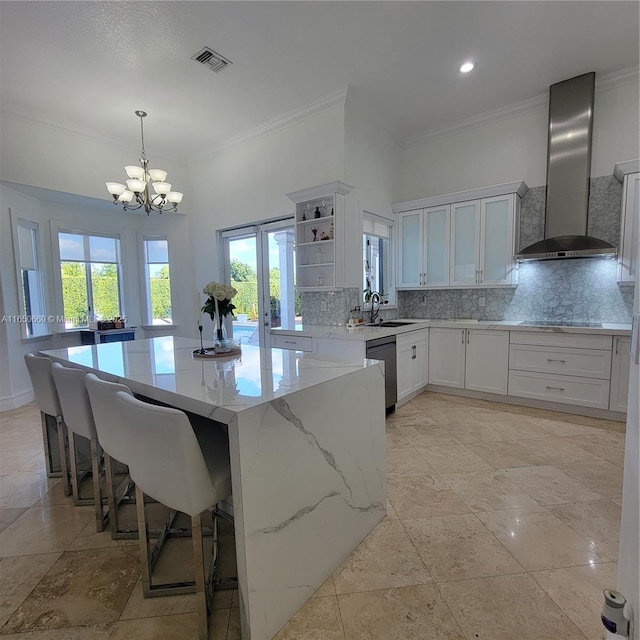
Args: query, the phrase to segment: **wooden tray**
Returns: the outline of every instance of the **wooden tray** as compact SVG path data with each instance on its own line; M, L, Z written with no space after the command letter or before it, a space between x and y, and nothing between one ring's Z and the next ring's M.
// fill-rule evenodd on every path
M234 348L218 351L217 352L215 348L205 349L205 353L201 353L199 349L192 351L192 357L196 359L224 358L241 356L242 352L240 347L232 347Z

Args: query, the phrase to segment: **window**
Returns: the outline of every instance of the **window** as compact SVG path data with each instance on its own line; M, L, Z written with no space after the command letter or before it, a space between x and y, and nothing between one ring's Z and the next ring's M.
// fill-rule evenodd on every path
M65 328L73 328L87 326L90 321L122 317L120 277L120 242L118 236L87 234L82 232L61 230L58 234L62 289L63 311L65 319Z
M48 328L46 315L42 274L40 268L38 237L38 224L17 217L14 229L14 236L16 259L16 268L18 276L18 283L20 314L24 319L22 323L24 337L33 337L48 334Z
M165 236L143 236L144 249L147 320L154 325L172 324L172 309L170 271L168 252L168 241Z
M382 298L393 303L391 242L393 225L393 221L364 211L363 216L363 290L374 291L380 293Z

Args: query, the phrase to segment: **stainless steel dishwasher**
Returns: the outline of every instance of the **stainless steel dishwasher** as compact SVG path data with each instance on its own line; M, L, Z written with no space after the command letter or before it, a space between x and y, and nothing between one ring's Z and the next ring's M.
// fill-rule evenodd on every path
M397 371L396 348L396 336L390 336L366 341L366 357L373 359L384 361L385 365L385 405L387 414L394 411L397 398Z

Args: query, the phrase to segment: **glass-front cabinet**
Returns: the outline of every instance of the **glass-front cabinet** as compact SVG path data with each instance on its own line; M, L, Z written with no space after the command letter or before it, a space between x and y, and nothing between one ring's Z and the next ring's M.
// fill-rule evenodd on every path
M413 289L490 287L513 286L517 283L517 271L513 256L516 252L519 229L519 213L521 197L528 189L524 181L415 201L393 206L398 215L400 231L398 235L398 288ZM419 204L436 205L417 208ZM485 197L467 198L471 194Z
M297 288L301 291L329 291L343 288L344 260L345 197L353 188L341 182L334 182L286 194L295 204L295 228Z

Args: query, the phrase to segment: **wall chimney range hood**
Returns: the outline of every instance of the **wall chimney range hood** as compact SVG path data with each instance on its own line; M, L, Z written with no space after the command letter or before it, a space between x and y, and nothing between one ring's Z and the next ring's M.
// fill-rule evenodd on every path
M549 114L547 163L545 230L544 239L525 248L515 257L519 260L535 260L589 257L617 254L616 248L607 242L587 236L587 228L595 83L595 71L552 85L549 94Z

